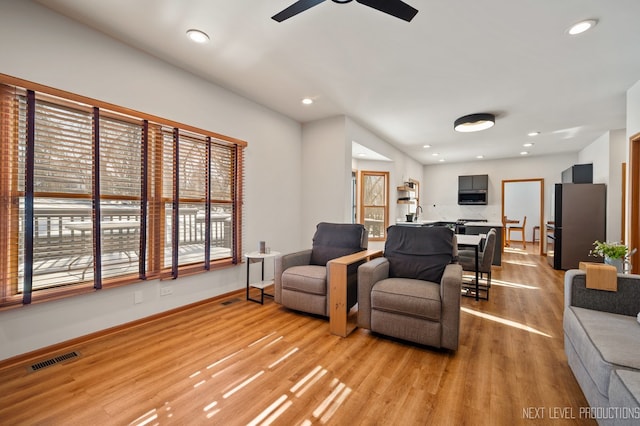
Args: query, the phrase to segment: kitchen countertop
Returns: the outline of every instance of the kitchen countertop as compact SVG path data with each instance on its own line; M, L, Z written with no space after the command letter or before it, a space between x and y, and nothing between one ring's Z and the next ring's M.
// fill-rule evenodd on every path
M396 222L397 225L414 226L425 226L434 224L439 223L447 223L456 224L457 220L432 220L426 219L424 220L420 220L413 222L408 222L400 220ZM502 228L503 224L499 222L466 222L463 226L470 226L489 227Z
M443 221L437 220L420 220L412 222L408 222L399 220L395 223L398 225L415 226L419 226L430 225L435 223L442 222Z
M488 227L492 227L496 228L499 227L503 227L503 224L499 222L468 222L464 224L466 225L464 226L471 226Z

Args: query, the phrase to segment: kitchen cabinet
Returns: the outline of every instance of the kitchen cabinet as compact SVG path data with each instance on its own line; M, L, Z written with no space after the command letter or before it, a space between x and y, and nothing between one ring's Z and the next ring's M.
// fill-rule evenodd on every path
M467 175L458 177L459 181L459 191L488 190L488 175Z

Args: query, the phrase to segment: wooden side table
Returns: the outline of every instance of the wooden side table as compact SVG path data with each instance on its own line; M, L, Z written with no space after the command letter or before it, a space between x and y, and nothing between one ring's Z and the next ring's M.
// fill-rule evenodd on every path
M244 253L247 260L246 296L247 300L262 304L264 303L264 296L273 297L273 294L269 294L264 291L265 288L274 284L274 280L265 280L264 271L264 265L265 259L273 259L274 263L274 271L275 269L275 259L280 253L275 251L271 251L268 253L261 253L258 251L248 253ZM261 262L261 280L256 282L250 282L250 264ZM260 300L251 298L250 295L250 288L255 288L260 289Z
M383 255L382 250L365 250L360 252L345 256L329 261L328 266L328 276L330 284L330 305L329 310L330 332L341 337L346 337L356 328L355 324L349 324L348 320L347 303L347 266L363 260L367 261Z

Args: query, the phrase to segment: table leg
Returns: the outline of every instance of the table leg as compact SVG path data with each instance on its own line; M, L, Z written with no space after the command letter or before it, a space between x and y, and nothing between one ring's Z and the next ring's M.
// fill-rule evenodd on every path
M475 300L478 301L479 299L479 248L477 244L475 247L475 285L476 295Z
M264 263L265 265L264 259L262 259L261 266L261 283L262 285L260 291L261 289L261 304L264 304Z
M249 292L250 274L250 259L247 259L247 263L246 282L246 299L249 300L250 300L249 296Z

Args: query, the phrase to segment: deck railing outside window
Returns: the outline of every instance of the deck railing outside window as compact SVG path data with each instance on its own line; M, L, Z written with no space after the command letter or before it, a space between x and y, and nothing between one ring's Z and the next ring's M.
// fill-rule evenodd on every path
M150 278L175 278L182 272L192 273L236 263L241 259L241 232L244 142L202 130L9 77L0 74L0 245L8 248L0 257L0 307L77 293L81 289L99 289L106 285L120 285Z

